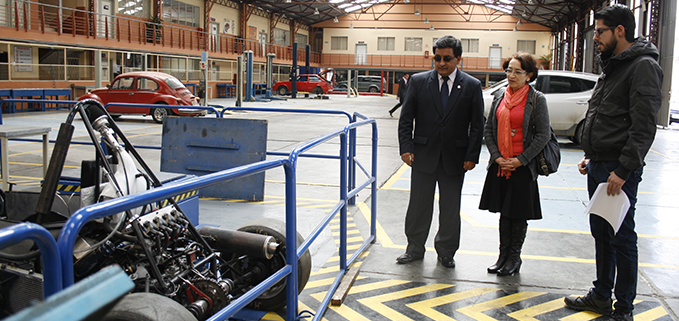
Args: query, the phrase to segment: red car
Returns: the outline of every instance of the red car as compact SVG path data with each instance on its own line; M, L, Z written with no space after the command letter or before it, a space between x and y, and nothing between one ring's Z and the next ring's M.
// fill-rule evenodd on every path
M316 94L322 94L330 92L334 89L333 85L318 75L314 74L302 74L297 77L297 92L308 92ZM292 89L292 85L291 81L283 81L274 83L272 90L280 95L286 95L290 93Z
M97 100L104 105L111 103L125 103L171 105L187 106L198 106L198 99L174 76L165 73L157 72L141 71L125 73L117 76L112 83L105 88L94 89L79 98L79 100L89 98ZM151 115L155 122L162 123L165 117L169 114L185 116L192 116L207 115L207 110L187 108L175 108L171 109L161 108L119 106L112 105L107 108L108 112L117 117L123 114L134 114Z

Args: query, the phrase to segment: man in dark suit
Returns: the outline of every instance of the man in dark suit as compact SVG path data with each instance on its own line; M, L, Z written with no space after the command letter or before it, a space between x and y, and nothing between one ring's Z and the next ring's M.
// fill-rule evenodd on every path
M435 238L435 247L439 260L443 266L451 268L455 266L454 256L459 247L460 229L460 206L461 194L465 172L474 168L479 160L484 125L482 89L480 81L456 68L462 56L461 41L451 36L443 36L436 41L433 47L435 66L435 70L415 74L410 78L398 128L401 159L412 168L410 198L405 221L405 231L408 241L406 252L396 259L398 264L406 264L424 258L425 246L432 219L435 189L437 184L439 189L439 229Z
M399 86L397 94L397 98L399 101L393 108L389 110L389 113L391 117L393 117L393 113L400 107L401 107L404 100L407 87L408 80L410 76L407 72L398 82Z

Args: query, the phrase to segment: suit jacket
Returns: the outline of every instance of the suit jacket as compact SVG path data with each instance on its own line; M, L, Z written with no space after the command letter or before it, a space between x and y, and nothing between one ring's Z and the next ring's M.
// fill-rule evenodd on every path
M401 102L403 102L405 95L407 87L407 83L404 78L402 78L398 81L399 87L397 92L397 96Z
M450 175L461 174L465 172L463 166L465 161L470 161L478 164L484 127L484 106L480 81L458 69L444 113L442 105L437 71L433 70L412 75L409 80L398 129L400 154L410 152L414 154L413 169L432 174L436 169L439 161L442 158L445 171Z

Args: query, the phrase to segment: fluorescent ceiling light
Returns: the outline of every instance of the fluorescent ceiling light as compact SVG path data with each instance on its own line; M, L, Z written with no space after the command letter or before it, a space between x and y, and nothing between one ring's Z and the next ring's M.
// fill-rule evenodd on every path
M428 18L425 18L425 19L424 23L427 24L429 24L429 22Z
M416 9L414 15L420 15L420 13L419 9Z
M329 2L334 4L337 3L341 3L345 1L346 0L330 0Z
M338 23L339 21L337 17L334 17L333 21L334 23Z
M343 3L339 5L338 4L338 8L342 9L353 5L353 3Z
M354 5L354 6L346 8L345 11L346 12L351 12L361 9L361 5Z
M319 15L320 13L318 9L319 8L315 8L315 10L313 14L315 15Z

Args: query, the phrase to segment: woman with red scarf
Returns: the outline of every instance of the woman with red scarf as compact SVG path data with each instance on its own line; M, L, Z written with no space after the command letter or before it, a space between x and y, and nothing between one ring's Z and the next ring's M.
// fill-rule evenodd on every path
M481 197L479 208L500 213L499 226L500 249L499 257L496 263L487 268L488 273L495 273L499 276L512 275L519 272L521 264L520 254L526 235L528 220L542 218L537 179L536 157L544 148L550 137L550 124L548 110L544 95L527 83L534 80L538 77L537 63L533 56L524 52L517 52L502 64L507 76L508 86L504 92L500 91L495 95L484 130L485 142L490 154L488 170ZM534 112L534 125L530 117Z

